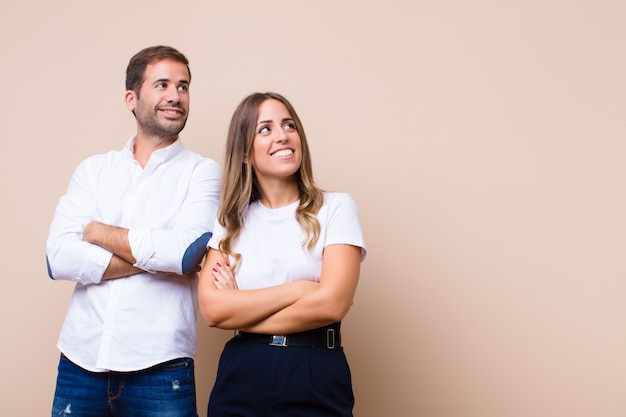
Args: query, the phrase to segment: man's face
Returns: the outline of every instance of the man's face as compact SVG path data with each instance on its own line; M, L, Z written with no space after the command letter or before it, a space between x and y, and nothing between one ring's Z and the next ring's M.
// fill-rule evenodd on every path
M127 93L127 106L135 113L138 125L138 133L147 136L169 139L176 139L179 133L185 127L189 109L189 90L190 78L188 70L185 64L169 59L164 59L147 65L144 75L144 80L138 93L131 91Z

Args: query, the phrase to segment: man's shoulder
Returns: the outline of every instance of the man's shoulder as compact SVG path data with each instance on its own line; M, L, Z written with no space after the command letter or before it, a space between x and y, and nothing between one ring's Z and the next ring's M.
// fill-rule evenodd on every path
M83 159L80 164L82 166L92 166L103 165L113 161L121 156L124 150L111 150L106 152L91 155Z
M109 165L120 159L124 157L124 149L117 149L91 155L82 160L79 166L92 168L100 166L104 166Z
M204 156L198 153L187 148L182 148L180 153L185 159L193 161L196 164L203 165L210 169L215 169L215 168L219 169L219 163L210 157Z

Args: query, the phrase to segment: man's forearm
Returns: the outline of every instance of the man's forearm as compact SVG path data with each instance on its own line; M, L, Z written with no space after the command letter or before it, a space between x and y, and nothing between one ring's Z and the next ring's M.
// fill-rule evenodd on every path
M107 280L125 277L136 274L141 273L145 271L135 267L127 261L115 255L113 255L109 264L102 277L102 280Z
M98 222L90 222L85 228L83 232L83 240L102 247L110 251L115 255L131 264L131 266L135 264L136 260L133 255L130 246L128 236L128 229L113 226Z

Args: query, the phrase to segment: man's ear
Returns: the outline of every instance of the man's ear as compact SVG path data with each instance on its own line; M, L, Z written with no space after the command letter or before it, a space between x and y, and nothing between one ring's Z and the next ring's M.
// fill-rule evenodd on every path
M125 94L125 101L126 105L129 110L134 112L134 111L136 107L136 103L137 99L136 94L133 90L127 90Z

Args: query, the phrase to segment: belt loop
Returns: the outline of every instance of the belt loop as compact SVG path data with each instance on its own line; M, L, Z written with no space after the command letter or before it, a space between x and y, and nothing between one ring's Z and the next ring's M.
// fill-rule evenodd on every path
M334 349L335 347L335 330L332 328L328 329L327 330L327 348L330 349Z

